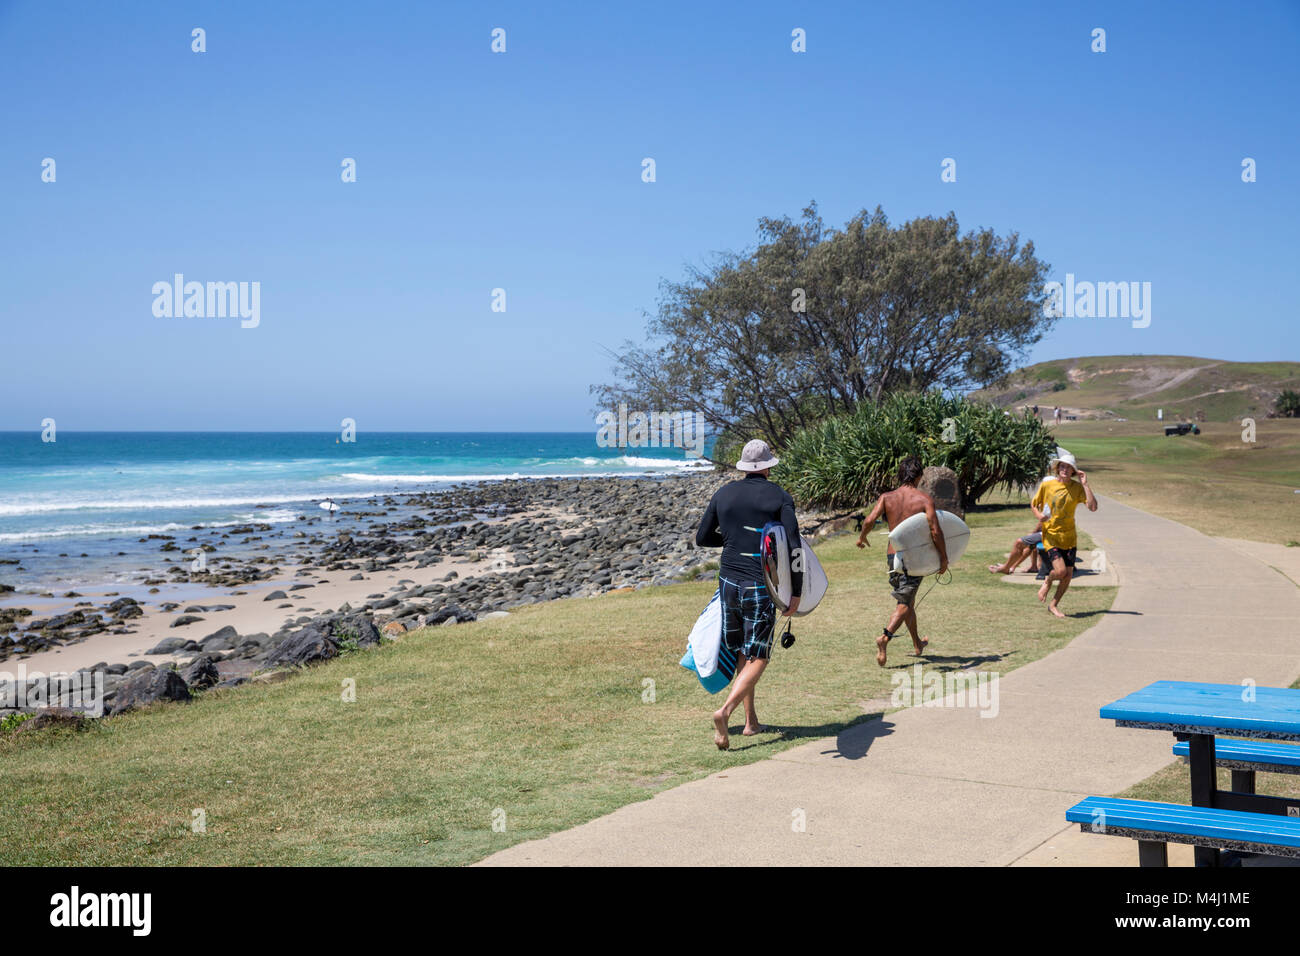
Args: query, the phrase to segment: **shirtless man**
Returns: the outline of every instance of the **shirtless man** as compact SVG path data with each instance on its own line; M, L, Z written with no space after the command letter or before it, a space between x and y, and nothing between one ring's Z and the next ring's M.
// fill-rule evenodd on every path
M882 495L864 520L863 527L857 542L859 549L868 546L867 536L883 513L891 529L915 514L926 513L932 540L940 556L941 565L938 573L943 574L948 568L946 545L932 497L915 486L923 471L920 459L911 455L900 464L897 488ZM897 604L888 624L876 641L878 666L885 667L887 645L902 622L907 625L917 657L922 655L929 641L919 637L916 612L913 603L922 578L907 574L900 557L897 562L891 545L887 556L892 594Z

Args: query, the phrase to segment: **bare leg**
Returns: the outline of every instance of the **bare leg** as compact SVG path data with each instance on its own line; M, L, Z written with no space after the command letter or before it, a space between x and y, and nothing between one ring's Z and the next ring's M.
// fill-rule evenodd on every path
M763 729L756 715L754 687L752 685L742 701L745 715L745 722L742 734L746 736L751 736L758 733ZM750 659L740 654L738 662L737 674L743 670Z
M875 639L878 650L876 657L878 665L882 667L886 666L887 658L887 645L890 638L906 618L909 608L905 605L898 603L885 629L887 633L883 633Z
M1060 619L1066 617L1059 609L1058 605L1061 598L1069 587L1073 574L1073 568L1067 567L1063 567L1056 593L1049 605L1049 611Z
M712 715L715 731L715 743L719 749L725 750L729 748L728 721L731 714L744 700L746 696L752 694L754 688L769 661L760 659L750 659L738 673L727 699L721 708Z
M1058 582L1058 593L1048 608L1056 617L1065 617L1056 606L1060 597L1064 592L1064 587L1068 585L1068 580L1070 576L1070 569L1066 567L1063 559L1058 557L1052 562L1052 569L1043 583L1038 593L1038 599L1046 604L1048 594L1053 582Z
M1006 561L1001 565L989 565L989 572L1003 574L1011 573L1029 554L1031 550L1022 540L1016 539Z
M920 639L918 631L918 622L915 608L908 606L905 619L914 647L914 652L916 656L922 656L929 642L928 639Z

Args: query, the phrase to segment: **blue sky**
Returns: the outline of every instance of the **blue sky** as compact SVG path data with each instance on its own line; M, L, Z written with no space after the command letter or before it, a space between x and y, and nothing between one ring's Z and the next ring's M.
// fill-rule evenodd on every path
M1152 283L1152 324L1136 330L1127 319L1063 319L1029 360L1088 354L1188 354L1239 360L1299 359L1295 283L1300 212L1300 3L1143 3L671 4L638 5L0 2L0 188L4 372L0 384L0 429L35 429L49 416L63 429L336 429L345 416L372 430L587 430L592 419L587 385L609 378L606 349L640 337L660 283L721 250L752 246L759 216L796 215L812 199L833 226L879 203L894 222L954 210L963 228L990 227L1031 239L1056 278ZM261 322L154 317L152 286L180 271L188 280L261 282ZM343 157L356 158L357 183L339 181ZM1241 182L1242 158L1257 160L1258 182ZM957 160L957 183L940 182L943 158ZM641 182L642 157L656 159L657 182ZM506 29L506 54L489 50L494 27ZM191 52L192 28L206 30L207 53ZM793 28L807 31L807 53L790 51ZM1093 28L1106 29L1106 53L1090 51ZM507 312L491 311L492 289L506 289ZM41 182L43 158L56 160L56 183Z

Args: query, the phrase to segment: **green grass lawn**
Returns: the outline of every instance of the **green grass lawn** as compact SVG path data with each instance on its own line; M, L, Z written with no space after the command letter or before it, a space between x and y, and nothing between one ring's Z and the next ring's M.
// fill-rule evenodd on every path
M1300 537L1300 455L1300 419L1258 420L1255 443L1243 442L1240 424L1205 423L1199 436L1164 437L1158 423L1079 422L1061 426L1056 432L1059 443L1075 454L1098 494L1117 496L1120 501L1193 527L1207 534L1293 545Z
M827 540L817 549L833 585L816 613L795 623L796 646L778 650L757 694L760 718L785 730L785 736L733 737L734 750L719 753L712 744L708 716L717 704L678 663L690 627L714 588L699 582L524 608L505 618L412 632L401 641L318 666L283 682L207 693L196 701L100 721L84 732L57 729L0 737L0 864L151 864L466 864L512 844L578 824L691 779L773 755L809 739L829 736L889 709L890 675L917 663L904 636L892 646L889 669L875 666L873 641L892 607L884 571L884 536L876 533L872 550L858 551L852 534ZM971 516L972 544L949 584L933 587L919 607L923 633L932 639L930 666L947 669L969 666L1004 674L1064 646L1110 607L1114 588L1075 588L1066 598L1067 621L1055 620L1036 602L1033 588L1003 584L984 570L1027 525L1025 508L995 507ZM342 702L344 680L355 680L356 702ZM195 809L205 813L206 833L191 832Z

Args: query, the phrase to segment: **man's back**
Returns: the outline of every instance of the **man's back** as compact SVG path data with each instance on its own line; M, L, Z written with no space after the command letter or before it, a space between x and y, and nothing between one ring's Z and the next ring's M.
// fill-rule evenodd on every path
M702 547L724 547L719 567L722 574L735 580L762 581L763 577L759 556L760 530L768 521L781 521L791 548L798 547L799 535L793 500L782 488L759 474L750 474L745 479L728 483L714 494L697 531L696 544ZM800 593L801 574L793 577L796 585L795 593Z
M913 515L926 512L934 504L931 496L912 485L904 485L884 494L881 498L887 522L891 530ZM889 553L894 552L891 544L888 549Z

